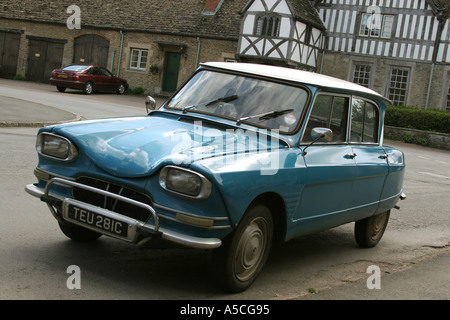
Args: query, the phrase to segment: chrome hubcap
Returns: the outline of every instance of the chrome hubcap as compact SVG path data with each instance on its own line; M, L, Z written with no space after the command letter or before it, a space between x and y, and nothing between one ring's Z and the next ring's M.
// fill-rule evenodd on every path
M237 278L241 281L245 281L251 278L257 270L265 251L267 242L267 223L265 219L261 218L256 218L250 223L249 223L242 236L239 242L235 258L235 273Z
M384 214L380 214L374 218L372 226L372 230L371 235L372 238L376 238L378 235L382 230L385 224L387 214L382 213Z

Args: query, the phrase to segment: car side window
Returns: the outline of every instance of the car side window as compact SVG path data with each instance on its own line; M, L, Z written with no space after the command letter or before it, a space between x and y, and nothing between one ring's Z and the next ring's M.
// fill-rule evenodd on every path
M339 96L321 94L316 97L306 129L301 142L312 142L311 134L311 130L318 127L331 129L333 133L333 138L331 143L337 143L346 141L347 124L349 104L350 98L345 96Z
M360 143L378 143L379 121L379 113L378 109L375 104L365 100L356 98L352 100L352 111L351 130L350 141Z
M103 68L99 68L99 75L110 77L111 77L112 74L107 70Z
M99 75L100 73L99 74L99 69L97 67L93 67L89 70L89 74L92 75Z

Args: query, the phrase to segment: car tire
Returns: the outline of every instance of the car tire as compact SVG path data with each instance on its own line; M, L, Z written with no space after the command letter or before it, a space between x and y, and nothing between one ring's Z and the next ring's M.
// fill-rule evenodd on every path
M57 85L57 89L59 92L63 92L62 93L66 91L66 87L58 86Z
M359 246L364 248L368 248L375 247L381 239L384 233L388 223L390 215L390 210L355 222L354 232L356 241Z
M116 92L118 93L116 94L124 94L126 90L125 88L125 84L124 83L120 83Z
M248 209L238 226L228 237L223 240L222 246L217 249L214 253L218 281L220 286L226 291L235 293L245 291L256 279L267 260L270 251L273 235L273 220L272 215L268 207L262 204L256 204Z
M93 87L93 83L91 82L87 82L84 84L83 93L88 95L93 93L94 89Z
M69 223L63 223L59 222L59 226L62 232L69 238L75 241L80 242L89 242L97 240L102 234L95 232L85 228L80 227L76 225Z

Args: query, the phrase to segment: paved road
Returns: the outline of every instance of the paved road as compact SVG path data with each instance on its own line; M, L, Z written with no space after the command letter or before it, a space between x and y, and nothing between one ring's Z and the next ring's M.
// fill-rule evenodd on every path
M370 250L358 250L354 244L352 226L348 225L291 241L273 252L262 275L249 291L236 295L223 295L211 288L205 267L209 262L208 257L198 252L180 250L168 251L155 251L138 249L107 238L92 248L81 247L64 239L44 206L24 194L23 185L35 181L31 171L35 163L34 138L38 128L0 128L0 162L3 181L0 185L0 195L2 223L0 227L0 272L2 276L0 284L0 299L241 299L300 299L310 300L333 299L450 299L450 275L448 271L450 252L449 212L450 174L450 152L421 147L392 141L387 142L404 150L407 160L407 174L404 185L409 199L401 203L401 210L393 212L386 234L379 246ZM89 118L144 114L144 97L99 94L87 97L77 92L58 93L52 86L0 79L0 121L18 124L65 121L74 118ZM66 267L74 263L83 265L83 291L72 291L65 289ZM380 289L368 290L366 281L371 275L365 271L372 265L380 267ZM178 273L180 258L183 263L183 272L188 278ZM48 278L48 272L56 274L53 278Z

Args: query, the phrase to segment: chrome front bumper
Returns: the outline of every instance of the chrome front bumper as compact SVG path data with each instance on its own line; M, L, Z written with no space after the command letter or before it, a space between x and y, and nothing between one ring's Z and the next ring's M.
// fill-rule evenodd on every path
M168 230L159 226L159 217L155 210L147 204L140 202L103 190L64 179L58 178L54 178L48 181L45 189L41 188L34 184L30 184L25 187L25 191L29 194L40 199L48 204L50 210L55 218L61 222L67 221L106 235L126 241L139 244L144 243L154 237L160 237L165 240L188 247L202 249L213 249L221 246L221 240L216 238L200 238L187 235L174 231ZM147 224L114 212L69 198L63 198L49 193L49 189L52 184L64 186L81 188L141 207L149 211L152 217L152 225ZM128 230L125 235L119 235L111 230L100 229L92 225L87 224L75 219L70 213L70 207L75 207L93 215L99 215L117 223L126 225ZM60 213L55 209L55 205L62 208Z

